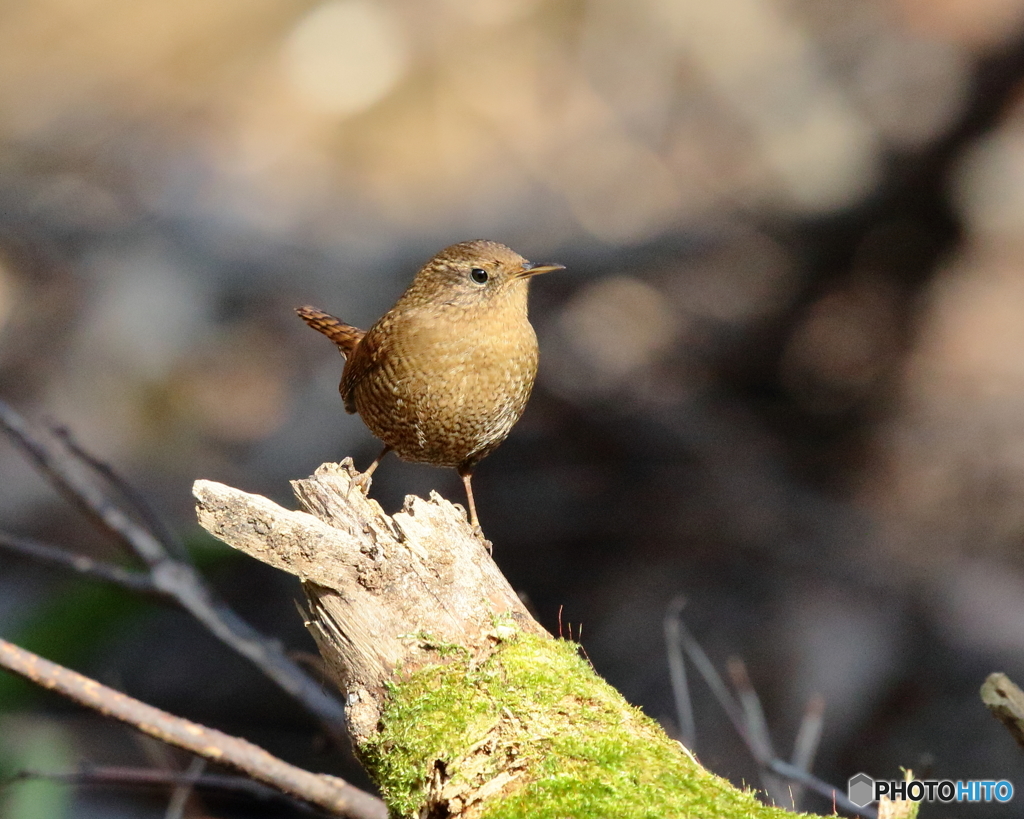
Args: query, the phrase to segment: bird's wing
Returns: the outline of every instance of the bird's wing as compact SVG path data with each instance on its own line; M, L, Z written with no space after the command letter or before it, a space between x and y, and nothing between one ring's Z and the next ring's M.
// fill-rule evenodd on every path
M349 359L364 337L366 332L344 322L340 319L317 308L309 306L296 308L296 313L312 328L324 334L336 344L345 358Z
M348 413L356 413L354 394L355 386L370 373L379 367L382 356L383 349L387 342L386 334L376 324L370 331L362 335L360 341L351 355L347 358L339 389Z

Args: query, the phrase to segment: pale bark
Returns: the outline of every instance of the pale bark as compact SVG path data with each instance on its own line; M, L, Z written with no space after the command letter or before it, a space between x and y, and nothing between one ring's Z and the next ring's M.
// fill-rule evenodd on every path
M610 688L576 652L576 646L553 638L532 618L493 561L486 543L469 528L463 511L433 493L429 500L408 498L403 509L391 517L363 493L362 478L346 463L322 465L313 477L292 483L305 512L285 510L267 499L204 480L194 486L200 524L228 544L300 578L307 597L307 624L345 701L354 744L396 815L442 817L505 816L739 817L765 819L793 815L764 805L707 771L651 721Z

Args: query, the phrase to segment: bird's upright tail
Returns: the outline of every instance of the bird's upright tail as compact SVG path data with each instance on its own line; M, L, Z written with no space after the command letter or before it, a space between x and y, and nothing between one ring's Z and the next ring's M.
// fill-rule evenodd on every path
M334 342L346 358L350 356L365 334L365 331L359 329L326 312L310 306L296 307L296 313L312 328L322 333Z

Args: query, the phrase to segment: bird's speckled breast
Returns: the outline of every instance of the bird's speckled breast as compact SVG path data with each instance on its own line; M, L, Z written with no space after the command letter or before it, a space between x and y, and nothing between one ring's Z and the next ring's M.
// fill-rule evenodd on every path
M480 460L503 441L522 414L533 387L537 369L538 349L535 333L526 316L524 285L522 304L507 304L500 310L460 315L453 321L439 321L436 307L387 314L371 331L392 342L401 338L401 346L389 348L378 364L354 385L353 394L357 410L373 434L391 446L403 460L455 467ZM397 321L403 323L402 332L394 332Z

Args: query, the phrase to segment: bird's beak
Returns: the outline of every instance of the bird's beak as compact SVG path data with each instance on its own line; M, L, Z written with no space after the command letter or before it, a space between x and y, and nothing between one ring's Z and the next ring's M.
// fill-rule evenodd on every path
M523 271L516 278L525 278L548 272L565 269L564 265L556 263L525 263Z

